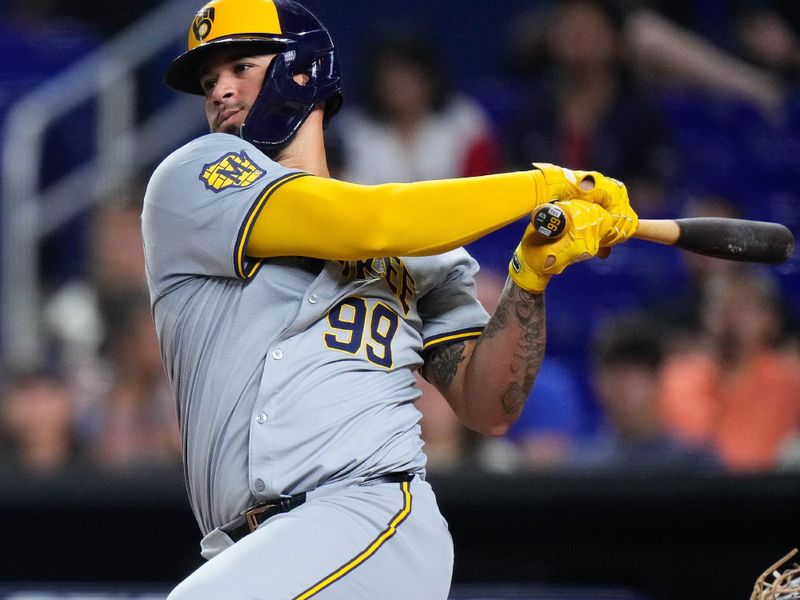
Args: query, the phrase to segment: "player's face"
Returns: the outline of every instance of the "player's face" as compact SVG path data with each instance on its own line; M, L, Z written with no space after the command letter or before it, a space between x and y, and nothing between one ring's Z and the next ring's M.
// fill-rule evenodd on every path
M206 63L200 73L200 83L205 95L205 113L211 131L237 134L259 93L267 70L275 55L252 55L240 50L217 54Z

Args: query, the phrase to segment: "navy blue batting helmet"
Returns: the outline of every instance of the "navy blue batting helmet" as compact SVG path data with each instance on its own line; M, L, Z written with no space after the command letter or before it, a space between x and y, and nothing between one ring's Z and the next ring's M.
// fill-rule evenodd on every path
M189 29L187 51L172 62L167 71L165 81L172 89L202 95L199 72L207 57L217 48L241 44L253 45L255 51L277 55L268 68L261 91L242 126L240 135L267 153L273 155L289 142L318 103L325 102L325 124L340 108L343 101L337 53L329 32L311 12L293 0L212 0L197 13ZM304 86L293 81L296 74L307 74L308 81Z

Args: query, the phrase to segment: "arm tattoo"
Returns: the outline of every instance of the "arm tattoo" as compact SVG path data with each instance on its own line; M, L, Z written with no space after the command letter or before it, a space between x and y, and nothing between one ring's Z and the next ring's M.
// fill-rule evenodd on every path
M497 308L483 333L481 338L491 339L508 328L513 314L522 330L516 345L512 363L509 367L514 379L502 393L500 399L505 414L516 414L520 412L532 386L544 356L545 344L545 315L543 295L535 295L521 289L509 282L504 290Z
M430 382L444 389L448 388L452 382L457 372L460 365L464 359L464 354L465 342L455 342L439 347L431 352L425 365L424 374Z

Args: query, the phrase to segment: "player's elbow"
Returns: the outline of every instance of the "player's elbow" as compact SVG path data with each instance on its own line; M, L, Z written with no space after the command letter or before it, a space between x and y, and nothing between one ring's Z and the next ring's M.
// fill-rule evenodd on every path
M364 212L354 230L359 231L359 238L363 251L367 253L369 257L383 257L408 253L403 251L408 244L409 232L403 229L399 220L392 212L385 207L377 207L371 211Z
M450 402L462 424L474 432L491 437L500 437L506 434L519 416L519 411L512 411L506 410L493 394L467 394L459 397L460 402L455 402L449 398Z
M509 431L516 418L509 418L504 416L490 419L485 418L479 421L466 424L468 428L480 434L490 437L502 437Z
M387 226L383 226L374 220L363 223L363 228L359 229L364 232L359 238L360 252L366 256L371 257L381 257L390 256L396 253L397 239Z
M477 432L487 437L498 438L503 437L509 429L509 427L501 426L494 426L490 427L483 427Z

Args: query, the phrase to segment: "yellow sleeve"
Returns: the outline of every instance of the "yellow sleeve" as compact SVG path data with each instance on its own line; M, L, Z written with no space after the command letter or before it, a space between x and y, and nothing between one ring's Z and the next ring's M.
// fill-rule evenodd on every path
M534 176L537 170L479 177L399 184L367 186L307 175L291 176L281 185L271 186L264 191L245 222L239 253L258 258L281 256L301 256L333 260L356 260L387 256L431 255L457 248L530 213L538 205L548 201L546 185Z

